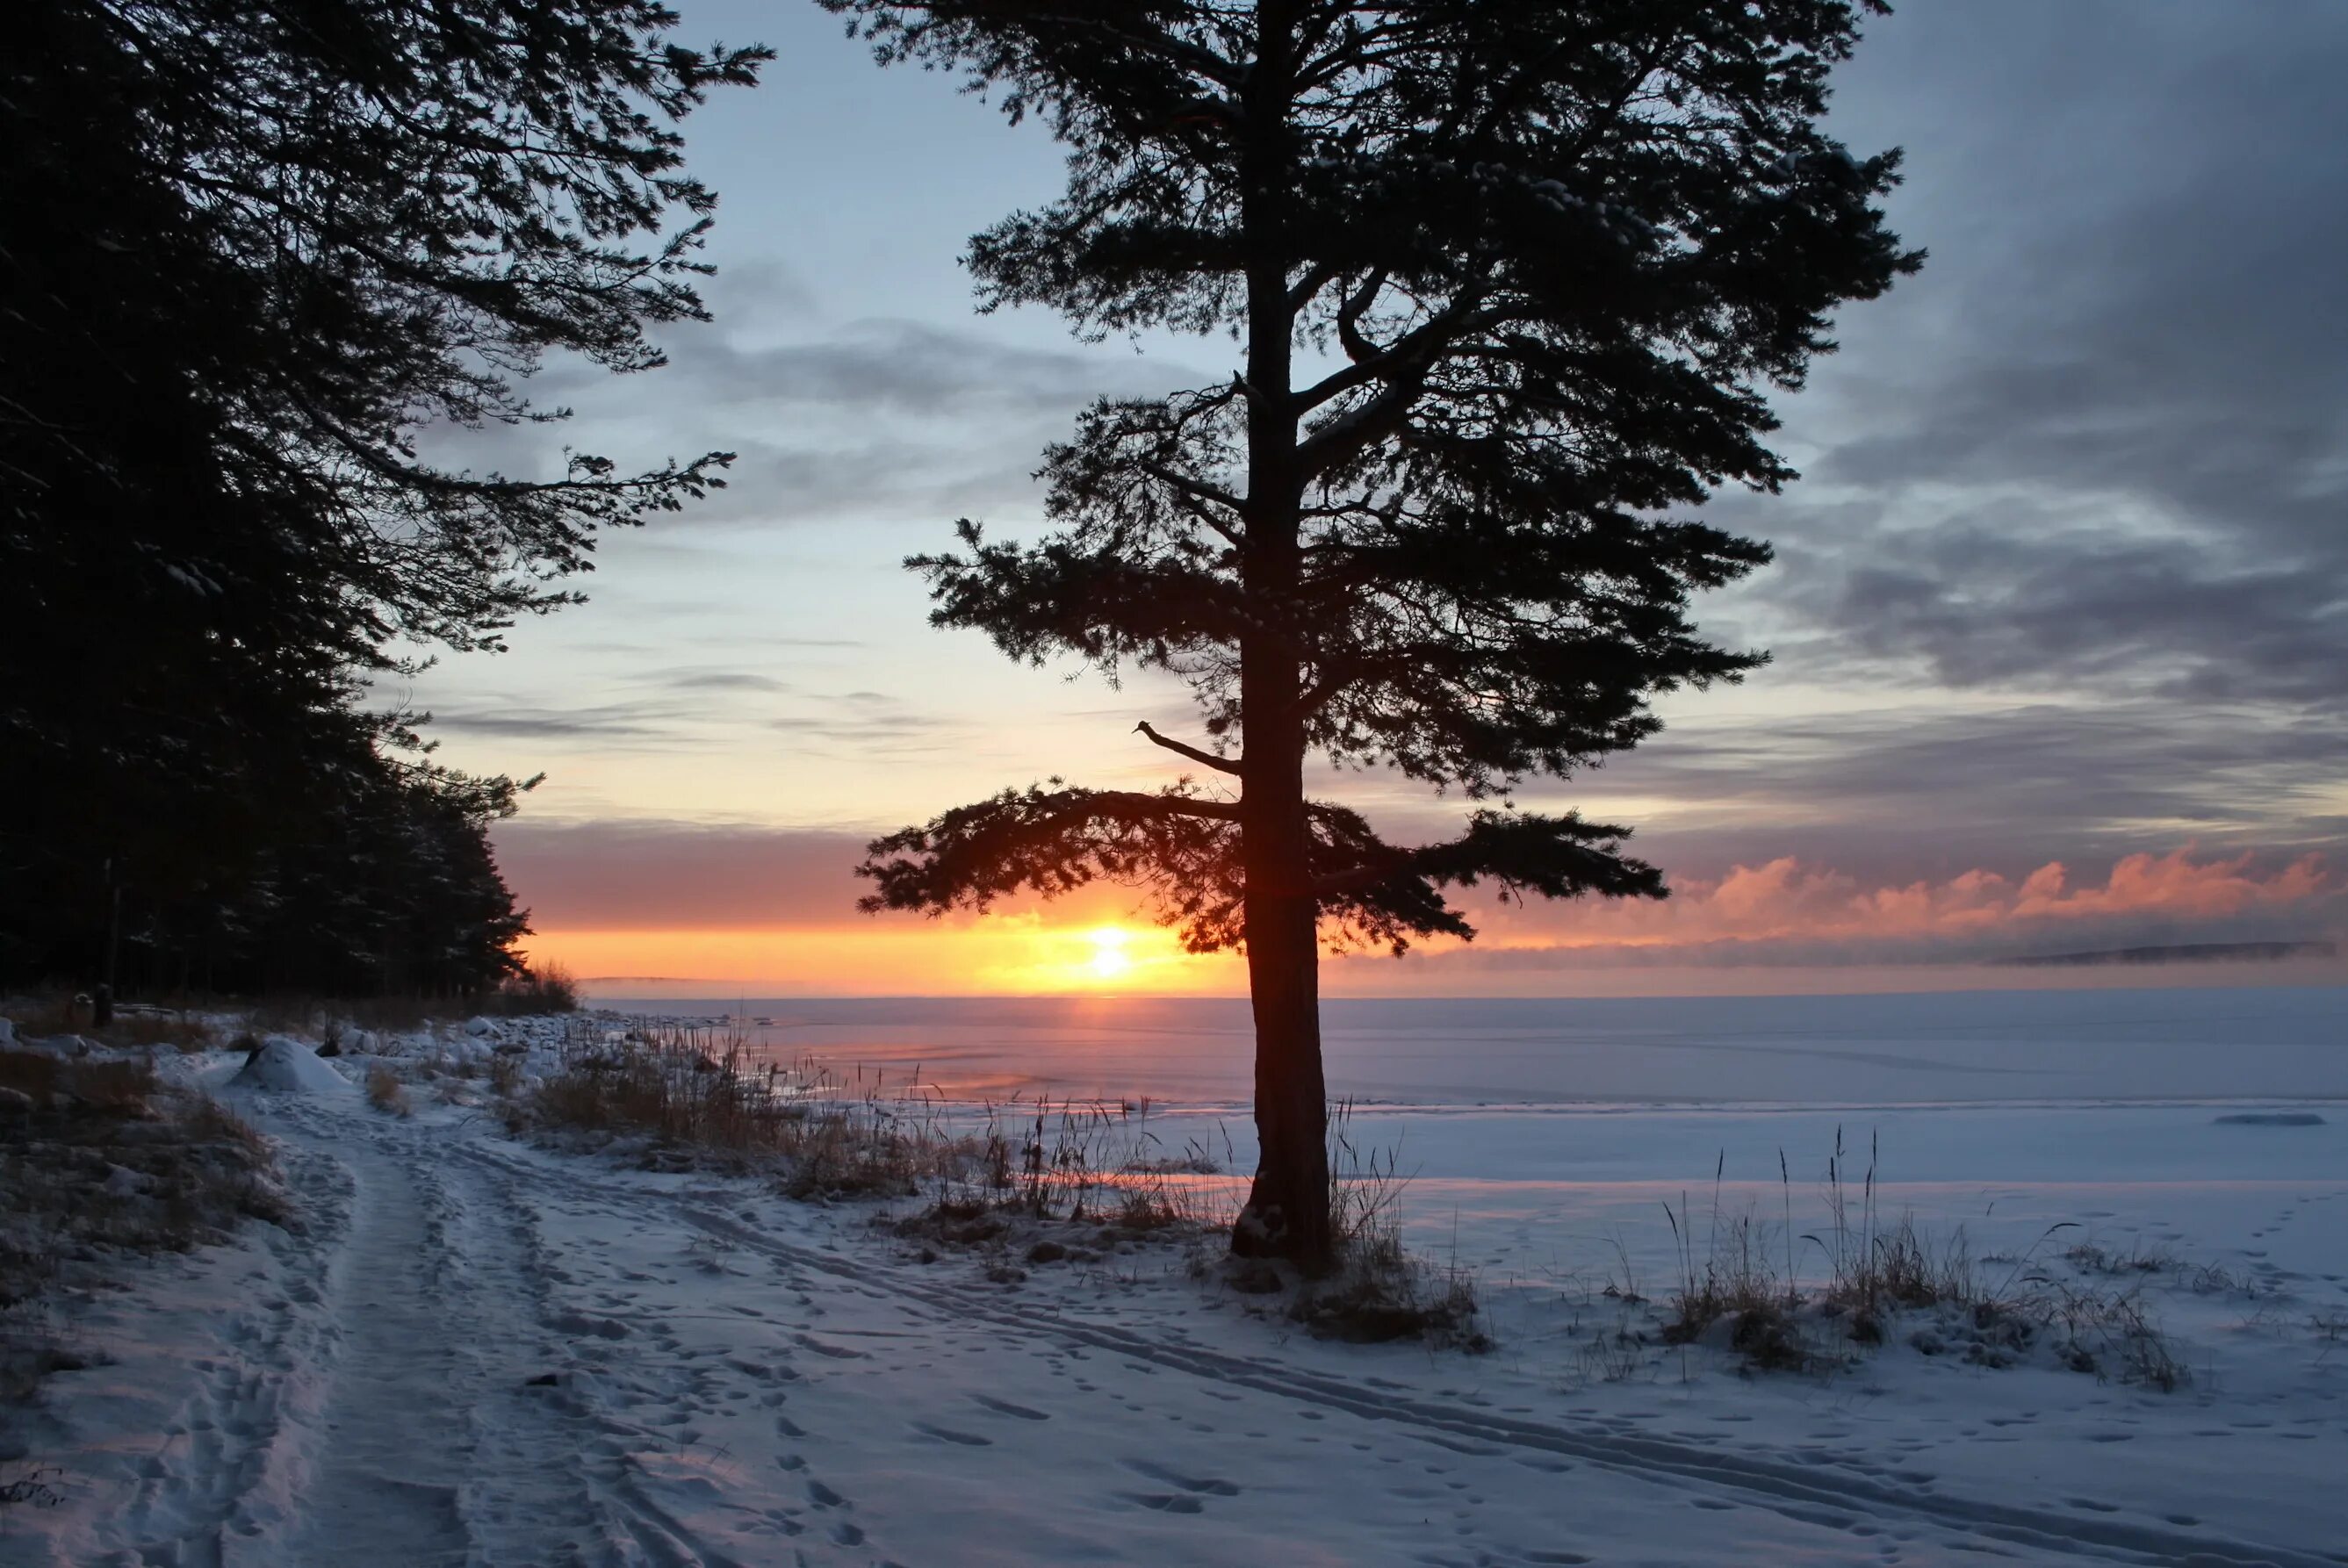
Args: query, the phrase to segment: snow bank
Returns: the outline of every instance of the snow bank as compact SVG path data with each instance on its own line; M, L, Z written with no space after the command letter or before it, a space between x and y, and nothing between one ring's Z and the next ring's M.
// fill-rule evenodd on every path
M349 1095L354 1086L305 1044L286 1035L271 1035L252 1054L232 1081L232 1086L289 1093Z

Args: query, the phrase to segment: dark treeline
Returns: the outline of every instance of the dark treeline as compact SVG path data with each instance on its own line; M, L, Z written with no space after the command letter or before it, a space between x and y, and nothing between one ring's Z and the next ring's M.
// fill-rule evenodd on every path
M586 566L596 529L675 507L716 483L723 453L633 475L586 454L548 478L448 471L418 446L429 430L555 420L516 390L550 350L629 373L658 364L646 326L703 314L691 283L714 196L681 172L675 123L714 85L750 81L762 52L677 48L657 5L458 0L428 10L355 0L275 8L223 0L36 0L15 14L0 69L0 984L113 979L122 988L467 992L510 974L524 920L491 860L487 832L529 785L435 765L409 715L372 711L372 682L413 669L397 649L497 649L503 628L576 598L550 585Z

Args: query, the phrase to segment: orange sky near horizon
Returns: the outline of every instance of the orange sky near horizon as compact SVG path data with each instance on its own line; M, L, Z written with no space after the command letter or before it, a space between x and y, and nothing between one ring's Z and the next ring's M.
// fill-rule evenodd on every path
M522 947L534 962L554 961L606 995L644 994L615 980L658 979L658 989L685 994L704 982L718 990L743 987L808 995L914 994L1232 994L1245 989L1241 962L1231 955L1188 956L1170 931L1132 923L1058 924L1033 915L1005 915L949 923L912 920L828 927L751 927L728 929L548 930L526 938Z
M2340 956L2256 964L2188 965L2019 969L1982 961L1990 957L2097 950L2158 940L2208 940L2209 923L2276 918L2314 936L2331 935L2339 882L2317 856L2262 867L2248 857L2200 855L2191 848L2122 858L2099 880L2076 877L2054 862L2015 878L1975 869L1941 882L1878 887L1787 857L1679 886L1670 900L1634 903L1469 904L1481 940L1432 939L1400 962L1378 951L1324 960L1323 987L1332 994L1581 995L1847 989L1934 989L2091 983L2340 983L2348 974ZM1245 969L1238 956L1186 954L1173 930L1123 914L1097 889L1067 903L933 920L904 916L710 927L546 923L524 946L534 961L558 963L603 995L1243 995Z

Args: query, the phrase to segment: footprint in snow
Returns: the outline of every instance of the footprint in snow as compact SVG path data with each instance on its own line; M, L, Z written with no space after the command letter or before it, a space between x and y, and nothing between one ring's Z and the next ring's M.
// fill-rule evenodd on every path
M975 1402L998 1413L1032 1421L1046 1421L1051 1418L1045 1413L1007 1401L981 1394L972 1396Z
M1241 1490L1233 1483L1219 1479L1188 1477L1166 1467L1144 1460L1128 1460L1121 1462L1135 1472L1174 1485L1187 1491L1225 1497L1237 1497Z
M1180 1495L1145 1493L1117 1493L1124 1500L1155 1511L1171 1513L1196 1514L1203 1512L1203 1506L1196 1497Z
M810 1480L808 1484L808 1495L816 1505L823 1507L844 1507L846 1501L842 1495L819 1481Z
M969 1447L992 1446L992 1440L984 1437L922 1422L909 1422L912 1430L934 1440Z
M866 1358L866 1352L820 1340L810 1335L802 1333L794 1336L795 1342L803 1348L819 1354L839 1359Z

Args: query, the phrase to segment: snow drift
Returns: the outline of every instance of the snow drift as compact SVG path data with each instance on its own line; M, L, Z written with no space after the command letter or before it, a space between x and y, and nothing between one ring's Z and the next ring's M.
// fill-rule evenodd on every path
M252 1054L232 1081L232 1086L284 1093L350 1095L355 1087L304 1043L283 1035L271 1035Z

